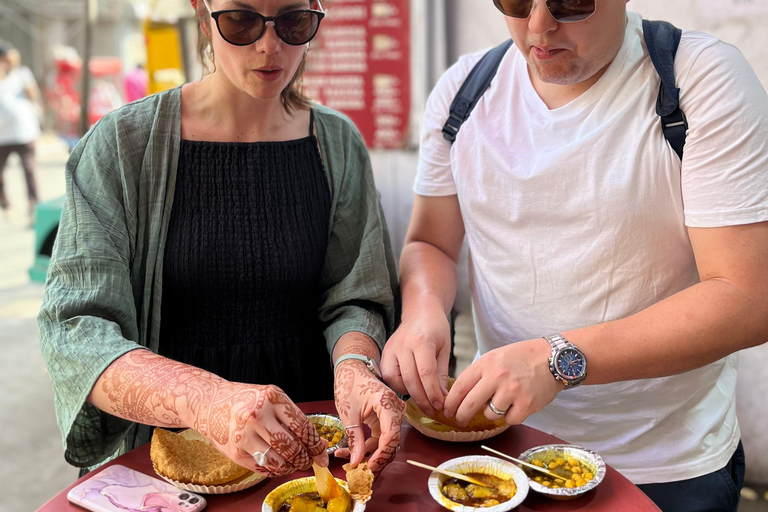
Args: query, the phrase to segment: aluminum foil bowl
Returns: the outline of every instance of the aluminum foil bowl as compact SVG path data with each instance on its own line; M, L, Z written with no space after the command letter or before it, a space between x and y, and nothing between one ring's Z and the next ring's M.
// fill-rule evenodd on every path
M348 444L346 433L344 426L339 416L333 414L321 413L306 414L310 422L317 427L326 426L335 428L341 430L342 434L342 438L336 445L328 447L326 451L329 455L334 453L338 448L346 448Z
M582 467L588 468L593 475L593 479L589 481L583 486L571 488L562 487L554 489L543 485L533 479L540 472L525 468L526 474L530 477L529 484L531 489L553 499L562 500L573 499L586 493L597 487L604 478L606 473L606 465L601 456L595 452L575 445L561 444L550 444L532 448L522 453L518 458L529 463L535 460L544 460L559 457L566 459L572 458L577 459Z
M440 464L438 468L465 474L472 473L478 473L496 476L505 480L513 478L517 486L517 492L509 501L488 507L475 507L465 506L450 500L442 494L442 487L445 481L451 479L448 476L434 472L429 476L428 485L430 493L434 500L447 509L456 512L502 512L510 510L520 505L527 497L529 486L528 478L522 470L510 462L490 456L478 455L472 455L452 459Z
M279 486L270 492L266 497L262 506L262 512L277 512L286 499L300 494L312 492L317 492L315 477L307 477L289 481ZM352 512L363 512L366 506L366 502L353 499L353 507ZM348 491L346 482L337 478L336 480L344 489Z

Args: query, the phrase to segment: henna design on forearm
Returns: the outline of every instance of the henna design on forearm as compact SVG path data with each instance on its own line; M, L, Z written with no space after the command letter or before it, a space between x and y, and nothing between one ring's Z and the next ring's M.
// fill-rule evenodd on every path
M109 413L137 422L151 425L171 427L181 427L184 413L191 412L194 416L202 409L214 392L216 386L225 381L219 377L200 369L172 361L146 350L137 350L130 352L108 367L99 379L102 391L111 403Z

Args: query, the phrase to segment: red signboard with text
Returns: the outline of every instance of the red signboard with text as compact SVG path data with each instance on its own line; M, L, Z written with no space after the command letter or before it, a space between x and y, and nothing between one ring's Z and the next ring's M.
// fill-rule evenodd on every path
M404 147L407 140L410 109L410 37L409 0L333 0L325 4L327 14L321 25L317 38L312 42L304 82L306 94L325 105L342 112L353 120L370 148L395 149Z

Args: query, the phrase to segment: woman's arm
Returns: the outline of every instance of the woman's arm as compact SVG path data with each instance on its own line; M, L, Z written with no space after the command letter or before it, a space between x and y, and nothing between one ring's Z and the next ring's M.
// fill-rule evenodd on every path
M327 465L325 446L312 425L303 414L277 386L252 385L229 382L207 371L170 360L146 350L134 350L114 361L99 378L88 397L88 402L106 412L124 419L145 424L170 428L193 428L210 440L219 450L241 466L271 476L287 474L299 469L308 469L313 460L322 465ZM256 464L252 453L266 451L268 445L272 448L264 465Z

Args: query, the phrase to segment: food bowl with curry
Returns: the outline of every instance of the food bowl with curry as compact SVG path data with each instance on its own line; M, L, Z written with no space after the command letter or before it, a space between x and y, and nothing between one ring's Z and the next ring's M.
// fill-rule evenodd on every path
M363 512L367 502L371 497L372 493L373 475L365 463L361 463L357 468L351 469L348 464L344 466L346 473L347 481L333 477L327 469L314 466L315 476L297 479L284 483L270 492L265 499L262 506L262 512Z
M471 483L434 472L430 476L428 485L431 496L442 506L454 512L473 512L479 509L490 512L499 512L511 510L521 504L527 496L529 488L528 479L524 472L514 464L494 457L477 455L456 458L442 463L438 468L467 476L480 483Z
M580 496L595 488L605 477L606 465L601 456L593 451L578 446L565 444L551 444L531 448L520 455L519 459L547 470L560 478L556 478L534 469L527 468L523 469L530 479L530 488L536 492L556 500L569 500Z
M334 453L337 449L347 447L347 441L346 432L343 424L339 416L333 414L323 413L311 413L306 416L314 426L320 436L328 441L329 445L326 451L329 455Z

